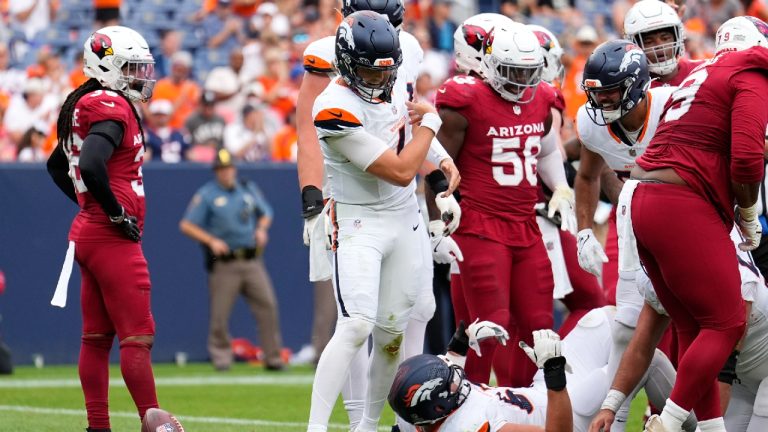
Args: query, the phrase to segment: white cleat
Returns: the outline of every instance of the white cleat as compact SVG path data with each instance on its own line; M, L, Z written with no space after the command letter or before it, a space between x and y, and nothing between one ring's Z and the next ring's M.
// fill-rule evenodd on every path
M648 420L645 425L644 432L670 432L664 426L659 415L653 414Z

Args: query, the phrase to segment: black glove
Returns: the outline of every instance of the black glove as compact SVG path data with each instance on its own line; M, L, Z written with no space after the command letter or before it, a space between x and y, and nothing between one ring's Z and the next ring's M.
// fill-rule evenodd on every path
M302 217L306 219L321 213L324 206L324 201L322 193L323 192L316 187L309 184L302 189Z
M110 217L110 221L118 226L129 239L135 242L139 242L141 239L141 232L139 227L137 223L137 218L134 216L126 215L124 208L123 207L121 216L114 217Z
M564 356L549 358L544 364L544 375L546 387L550 390L557 391L563 390L566 386L566 374L565 372L566 360Z
M466 356L469 348L469 342L468 337L466 333L466 326L465 321L461 320L457 328L448 345L448 350L456 353L462 356Z
M734 350L730 355L727 360L725 364L721 370L718 375L718 381L730 385L732 385L734 381L738 381L738 377L736 373L736 366L740 352L739 350Z

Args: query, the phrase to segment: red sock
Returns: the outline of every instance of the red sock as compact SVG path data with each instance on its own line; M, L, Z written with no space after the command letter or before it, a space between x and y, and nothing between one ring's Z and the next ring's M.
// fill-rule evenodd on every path
M108 405L109 367L109 355L114 337L103 336L96 338L82 337L79 361L79 374L82 388L85 399L88 423L89 427L95 429L106 429L110 428Z
M120 346L120 360L122 376L138 410L139 416L143 419L145 412L150 408L158 408L154 379L152 369L150 351L150 347L147 343L129 341L127 342L122 342Z

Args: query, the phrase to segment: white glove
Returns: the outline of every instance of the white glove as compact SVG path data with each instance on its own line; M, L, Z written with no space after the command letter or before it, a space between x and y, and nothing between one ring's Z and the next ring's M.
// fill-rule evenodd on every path
M575 235L577 231L577 225L574 207L574 191L566 185L560 185L555 188L551 199L548 204L548 217L552 218L556 212L560 213L561 219L561 230L570 232Z
M441 220L435 220L429 222L429 229L433 259L433 260L439 264L449 264L456 260L463 262L463 255L457 244L455 242L450 236L444 236L443 232L445 225Z
M578 248L578 261L582 269L598 277L601 276L602 267L601 263L607 263L608 259L602 247L593 233L592 229L585 229L578 232L578 240L577 244Z
M502 326L490 321L480 321L477 319L471 324L470 324L466 331L469 340L468 343L469 347L475 351L478 357L482 356L479 344L482 341L488 338L495 337L499 343L505 346L509 338L509 334Z
M562 343L558 334L551 330L546 329L533 331L533 337L534 347L532 348L523 341L519 341L519 346L536 365L539 369L543 368L546 361L552 358L562 356ZM566 365L566 370L570 369Z
M441 218L444 223L445 221L444 235L447 236L454 233L459 225L461 217L461 209L458 203L452 194L446 197L441 197L442 193L438 193L435 199L436 204L441 213Z
M309 246L311 242L312 233L320 215L319 213L315 215L304 219L303 234L303 241L305 246Z
M751 207L743 208L739 207L737 221L739 229L744 239L738 246L741 251L751 251L757 248L760 243L762 235L762 226L757 216L757 203Z

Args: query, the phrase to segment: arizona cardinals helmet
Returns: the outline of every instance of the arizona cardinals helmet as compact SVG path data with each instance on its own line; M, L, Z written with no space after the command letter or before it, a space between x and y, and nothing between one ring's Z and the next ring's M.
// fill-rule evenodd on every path
M458 27L454 33L454 48L457 70L462 73L467 74L472 72L482 77L482 72L481 67L483 42L487 39L489 32L496 26L502 23L513 23L514 21L504 15L493 13L482 13L471 17L467 19Z
M719 53L723 51L737 51L746 49L755 46L768 46L768 25L760 19L749 16L738 16L730 19L721 25L716 34L716 52Z
M511 24L503 23L495 27L483 44L483 55L481 66L484 78L495 91L504 99L520 104L528 103L533 100L539 83L540 83L544 64L544 59L539 41L535 34L525 25L512 22Z

